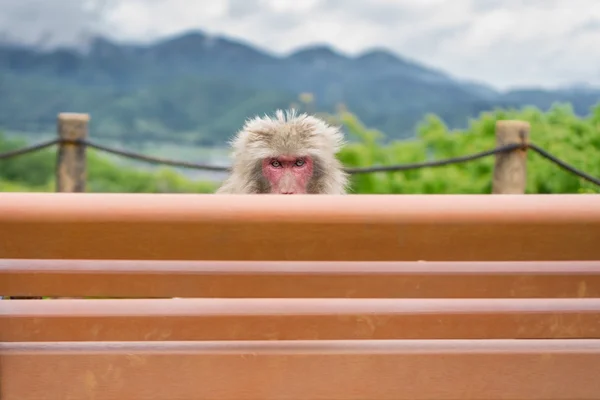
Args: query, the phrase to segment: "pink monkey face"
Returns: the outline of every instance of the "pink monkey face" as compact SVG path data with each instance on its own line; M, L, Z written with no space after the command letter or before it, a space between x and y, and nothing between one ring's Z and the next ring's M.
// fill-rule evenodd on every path
M302 157L288 156L280 156L278 157L265 159L262 163L262 171L265 178L269 181L271 189L271 194L306 194L308 184L313 173L313 159L307 156Z

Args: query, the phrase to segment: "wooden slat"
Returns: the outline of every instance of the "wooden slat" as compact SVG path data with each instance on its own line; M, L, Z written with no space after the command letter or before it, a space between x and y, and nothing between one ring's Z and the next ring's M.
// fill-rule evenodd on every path
M187 297L270 298L491 298L585 298L600 297L600 262L351 262L227 262L62 260L0 260L0 294L7 296L36 296L152 298Z
M193 195L46 193L1 193L0 198L0 258L81 259L313 261L550 261L600 260L600 202L597 195L537 195L515 196L463 195L418 195L404 196L382 195L328 196Z
M489 299L483 300L417 299L162 299L137 300L17 300L0 302L0 341L105 341L210 340L291 340L396 339L499 339L600 338L600 299Z
M318 400L482 400L597 400L600 392L600 340L584 340L510 341L443 341L272 342L235 343L185 342L131 343L0 344L0 393L3 400L76 399L135 400L209 399L214 400L288 400L295 399Z

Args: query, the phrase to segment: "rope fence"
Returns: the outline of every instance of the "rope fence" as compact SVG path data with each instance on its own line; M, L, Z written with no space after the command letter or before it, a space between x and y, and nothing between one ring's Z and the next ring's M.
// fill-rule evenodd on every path
M0 160L5 160L32 153L51 147L55 145L60 144L61 141L58 139L55 139L18 149L5 152L0 154Z
M496 159L496 170L500 169L504 165L504 175L509 176L508 169L514 176L514 167L522 163L522 158L516 150L532 150L544 158L578 177L594 184L600 186L600 180L566 163L537 145L526 140L529 125L522 121L498 121L500 125L497 130L497 135L500 143L511 137L518 139L492 149L469 155L431 161L416 163L354 168L344 168L350 174L362 174L384 172L394 172L443 166L468 162L494 155L505 155ZM71 121L71 127L66 120L59 124L59 138L18 149L0 153L0 160L6 160L42 150L54 146L63 146L64 162L74 164L69 168L62 169L75 174L86 166L77 165L85 162L80 159L86 156L84 152L74 153L72 147L77 149L92 148L99 151L123 157L149 163L174 167L208 171L227 172L231 168L227 166L219 166L168 159L118 149L96 143L85 138L76 139L72 138L74 132L80 132L83 137L87 135L87 121L80 116ZM509 157L511 153L518 153L511 161ZM495 172L495 180L503 174ZM524 186L524 182L520 182L515 186ZM498 180L505 180L510 179L505 177ZM61 125L64 131L61 135ZM59 154L59 163L61 158Z

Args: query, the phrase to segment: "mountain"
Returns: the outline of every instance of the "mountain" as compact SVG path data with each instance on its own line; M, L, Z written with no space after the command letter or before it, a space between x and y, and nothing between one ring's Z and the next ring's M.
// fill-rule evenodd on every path
M556 102L571 102L578 114L587 114L591 106L600 100L600 90L584 87L576 87L558 90L526 89L501 92L480 83L461 81L442 71L419 64L381 49L373 49L355 57L345 55L328 46L305 47L285 56L277 56L244 43L195 31L144 45L113 42L104 38L94 38L85 50L63 49L46 50L0 43L0 129L36 131L54 129L56 114L65 111L90 113L92 118L90 128L92 137L111 137L130 142L158 140L221 146L251 115L269 113L275 109L297 104L300 93L313 93L315 101L311 111L334 111L341 103L355 113L369 126L382 130L390 138L404 138L412 136L416 125L426 113L436 113L451 127L464 127L469 118L495 107L531 105L546 109Z

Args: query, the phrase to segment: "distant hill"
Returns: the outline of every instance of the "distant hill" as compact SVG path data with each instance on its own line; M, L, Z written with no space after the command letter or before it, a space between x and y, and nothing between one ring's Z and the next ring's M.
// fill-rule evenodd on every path
M91 134L97 137L114 137L129 141L162 140L210 145L223 143L252 115L265 113L297 103L300 92L309 92L315 95L315 111L332 111L342 103L370 126L382 130L391 138L412 137L417 122L427 113L436 113L451 127L463 127L469 118L494 107L532 105L545 109L557 102L572 102L577 114L587 114L591 106L600 100L600 90L579 88L550 91L535 88L501 93L486 85L458 80L443 72L405 59L384 50L374 49L356 57L350 57L324 46L307 47L283 57L273 55L246 44L221 37L213 37L196 31L146 45L115 43L103 38L94 38L86 51L67 49L47 51L8 44L0 44L0 128L35 131L54 128L56 114L63 111L88 112L92 115Z

